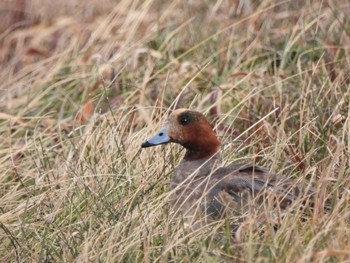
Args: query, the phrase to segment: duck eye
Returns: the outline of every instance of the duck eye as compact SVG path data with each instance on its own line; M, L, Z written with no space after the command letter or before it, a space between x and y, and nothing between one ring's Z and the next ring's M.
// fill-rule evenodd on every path
M187 116L182 116L180 119L180 123L183 125L187 125L190 121L189 117Z
M192 123L194 120L193 116L189 112L185 112L179 115L181 116L178 116L178 123L181 125L185 126Z

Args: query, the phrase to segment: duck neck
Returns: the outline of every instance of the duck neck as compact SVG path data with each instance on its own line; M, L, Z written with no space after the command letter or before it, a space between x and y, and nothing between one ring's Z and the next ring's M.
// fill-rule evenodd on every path
M220 152L219 152L210 157L209 158L199 159L191 161L185 159L184 157L181 161L175 170L173 175L170 181L170 188L171 190L175 189L178 185L183 184L187 180L195 185L200 181L195 180L200 179L206 178L217 168L220 163ZM182 186L186 188L186 184ZM190 176L192 179L188 179Z
M213 132L208 135L202 136L199 135L197 138L200 140L194 140L189 144L183 144L183 145L186 149L186 154L185 152L184 160L189 161L193 161L205 159L208 159L212 157L217 154L220 150L220 142L214 133Z
M221 155L219 153L219 147L218 147L214 149L207 148L209 149L199 149L201 150L190 149L186 148L186 152L184 158L184 160L189 161L193 161L203 159L208 159L217 154L217 155Z

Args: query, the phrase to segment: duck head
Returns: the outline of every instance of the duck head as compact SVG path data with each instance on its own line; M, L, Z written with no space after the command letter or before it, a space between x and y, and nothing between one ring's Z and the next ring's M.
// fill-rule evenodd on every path
M179 144L186 148L185 160L196 160L210 157L217 153L220 149L220 142L212 129L211 125L204 116L204 115L199 112L186 109L177 109L169 115L168 119L158 133L144 142L140 147L144 148L172 142Z

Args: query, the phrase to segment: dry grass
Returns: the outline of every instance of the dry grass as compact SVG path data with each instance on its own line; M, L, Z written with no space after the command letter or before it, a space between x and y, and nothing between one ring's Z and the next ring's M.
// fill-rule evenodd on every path
M98 261L193 262L239 261L260 262L324 262L350 261L349 193L350 105L349 77L350 27L348 1L238 1L156 1L107 0L69 1L23 1L1 1L0 12L6 12L7 26L0 33L0 254L0 262ZM188 107L202 111L214 122L223 144L225 162L241 160L259 163L278 173L312 184L319 190L319 204L326 198L333 200L330 210L315 209L301 220L298 213L290 213L280 220L278 231L270 231L268 221L264 233L254 230L253 222L243 229L240 244L234 244L214 238L218 226L189 233L185 231L181 221L173 218L167 204L168 179L182 154L179 147L169 145L145 151L140 150L141 141L158 129L168 110L177 107Z

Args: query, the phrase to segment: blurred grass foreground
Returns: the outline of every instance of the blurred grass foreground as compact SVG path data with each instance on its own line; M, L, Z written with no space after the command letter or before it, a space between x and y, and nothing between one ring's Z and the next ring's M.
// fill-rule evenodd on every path
M0 7L0 262L272 262L350 262L349 190L350 106L350 2L345 0L310 1L230 0L147 1L117 0L69 0L55 1L33 0L2 0ZM167 204L169 177L183 154L179 146L156 147L146 151L140 151L140 143L158 129L170 109L184 107L202 111L211 121L222 142L224 162L244 161L258 163L279 174L312 184L318 190L318 201L331 200L330 210L316 209L301 216L297 210L277 219L278 229L271 232L271 222L265 222L261 231L255 231L254 219L242 229L241 242L233 244L214 238L217 226L187 233L181 221L174 218Z

